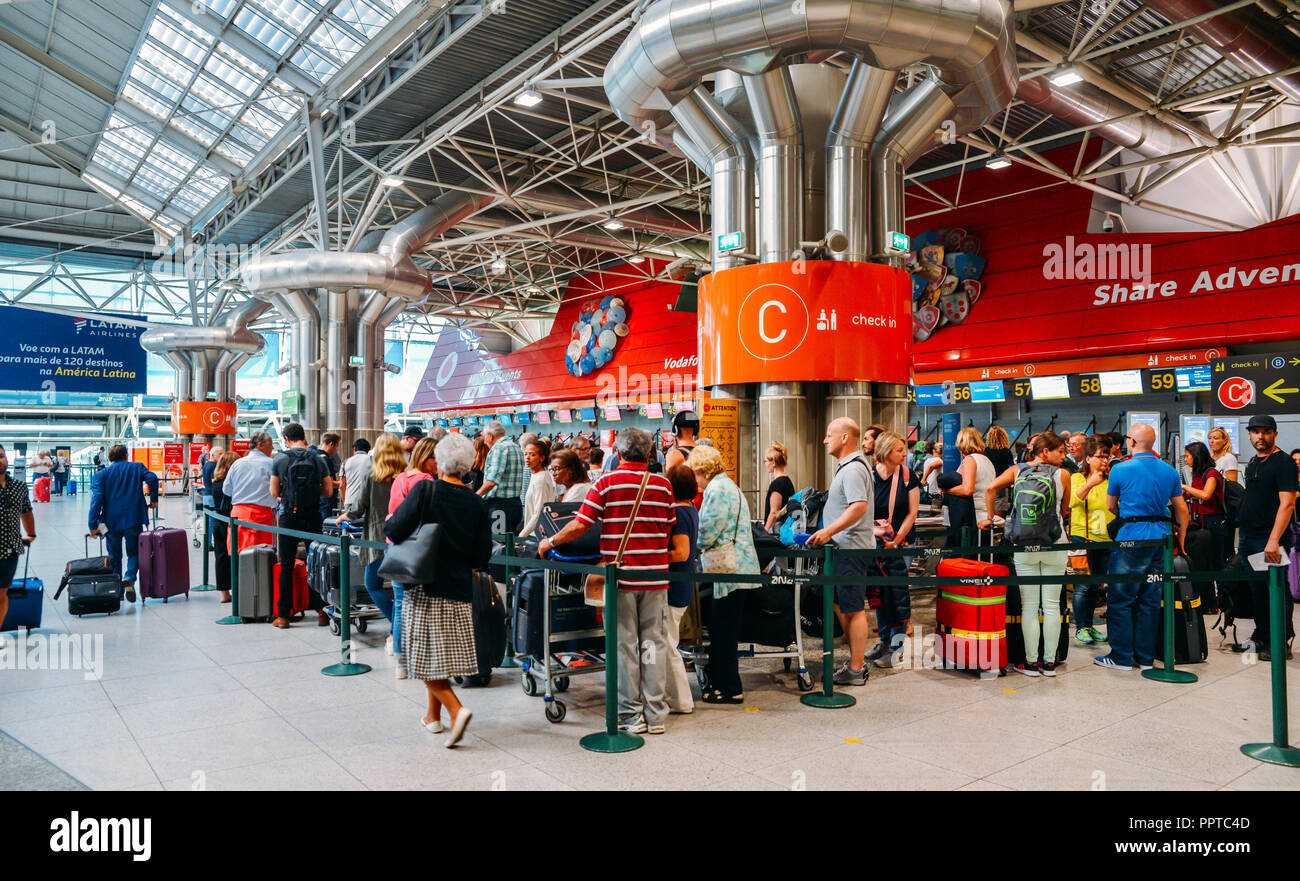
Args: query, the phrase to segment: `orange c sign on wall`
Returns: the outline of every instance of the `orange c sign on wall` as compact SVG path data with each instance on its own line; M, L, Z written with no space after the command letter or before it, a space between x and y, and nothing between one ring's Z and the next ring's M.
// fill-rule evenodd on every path
M235 434L236 404L232 402L194 401L196 402L172 402L173 434L226 435Z
M700 281L699 306L700 381L703 386L772 381L876 381L907 383L911 378L912 335L910 277L900 269L880 264L843 261L810 261L799 263L772 263L733 268L709 274Z

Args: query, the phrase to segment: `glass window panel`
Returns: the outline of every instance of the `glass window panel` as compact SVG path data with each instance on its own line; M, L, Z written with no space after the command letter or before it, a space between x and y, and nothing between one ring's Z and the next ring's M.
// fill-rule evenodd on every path
M328 80L339 68L338 64L326 58L309 43L300 48L291 59L294 64L322 83Z
M164 103L151 93L146 91L133 81L128 81L123 90L122 95L160 119L165 118L170 113L171 105Z
M278 57L292 41L292 35L255 10L252 6L245 4L235 17L235 25L250 37L264 46L273 54Z
M204 65L204 69L206 73L232 91L242 95L252 95L260 85L260 79L256 79L243 69L233 64L219 53L213 53Z
M196 117L181 114L177 114L172 120L172 124L182 131L199 141L207 147L211 147L219 137L219 133L214 132L205 125L199 123Z
M146 41L141 47L137 63L148 64L161 76L174 83L182 89L187 87L194 74L196 67L184 63L152 42Z
M150 66L142 63L138 63L133 66L131 73L131 79L137 82L144 88L152 92L160 99L174 104L184 93L183 89L170 80L161 76Z
M304 0L257 0L257 6L271 19L281 23L293 33L295 37L301 35L311 22L319 10L317 4Z
M323 22L310 37L309 42L318 48L325 54L345 62L355 55L360 49L363 44L355 37L328 20Z
M232 120L234 111L215 108L193 95L188 95L181 104L178 116L183 116L188 119L202 122L217 132L223 132Z
M241 166L247 165L253 157L253 153L231 139L227 137L216 146L215 151L221 155Z

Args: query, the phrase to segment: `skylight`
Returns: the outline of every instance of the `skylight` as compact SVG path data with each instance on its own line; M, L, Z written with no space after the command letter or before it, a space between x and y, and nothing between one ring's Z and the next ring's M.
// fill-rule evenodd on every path
M179 216L193 219L227 188L232 175L245 166L301 112L301 94L274 73L288 62L299 77L323 86L403 9L411 0L207 0L184 11L183 0L159 0L143 34L108 125L94 149L83 178L165 233L172 236L180 231Z

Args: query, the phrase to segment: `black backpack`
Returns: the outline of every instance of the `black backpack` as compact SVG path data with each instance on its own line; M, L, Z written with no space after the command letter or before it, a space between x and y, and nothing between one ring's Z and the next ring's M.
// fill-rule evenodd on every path
M1222 492L1223 506L1230 524L1236 524L1241 505L1244 499L1245 490L1243 485L1236 481L1228 481L1225 477L1221 477L1223 488Z
M320 507L320 485L321 481L318 460L319 454L307 448L292 448L286 451L288 458L287 478L282 489L283 514L292 516L319 515Z

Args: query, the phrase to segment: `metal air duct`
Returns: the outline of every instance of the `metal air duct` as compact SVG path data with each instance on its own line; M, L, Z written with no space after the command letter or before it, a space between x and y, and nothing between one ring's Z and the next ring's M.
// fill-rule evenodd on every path
M859 60L855 60L826 139L826 197L825 230L843 232L848 237L848 249L833 255L835 259L861 261L869 259L873 253L869 222L872 186L871 173L871 145L882 124L897 78L897 73L872 67Z
M904 231L904 171L908 164L932 144L943 121L951 117L953 106L950 98L936 81L928 80L893 98L885 119L873 143L871 154L870 228L872 254L878 256L885 255L889 233Z
M1020 82L1016 97L1076 126L1092 125L1132 114L1136 107L1087 83L1077 83L1067 87L1053 85L1044 77L1036 77ZM1099 126L1095 131L1107 140L1150 159L1190 149L1198 145L1190 137L1150 116L1138 115Z
M742 264L742 258L735 253L718 251L719 235L739 231L744 249L751 250L755 247L753 211L754 201L753 167L749 151L749 135L730 117L704 88L696 89L673 109L673 116L680 126L680 132L694 144L701 155L693 160L708 172L712 183L712 264L715 271Z
M761 262L778 262L790 260L802 241L804 177L802 160L803 134L797 99L789 69L782 67L757 76L745 76L744 83L754 117L755 131L759 141L757 168L759 197L758 252Z

